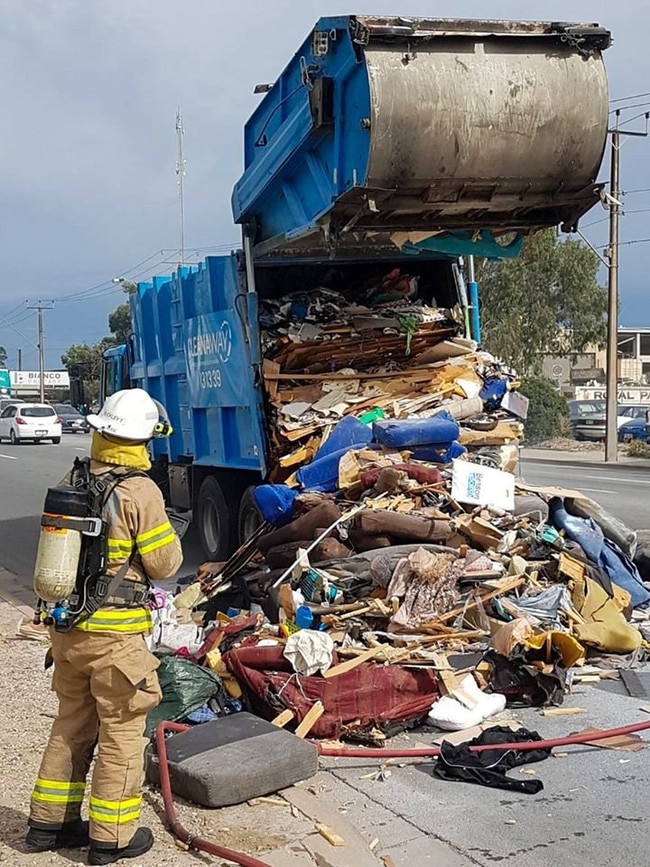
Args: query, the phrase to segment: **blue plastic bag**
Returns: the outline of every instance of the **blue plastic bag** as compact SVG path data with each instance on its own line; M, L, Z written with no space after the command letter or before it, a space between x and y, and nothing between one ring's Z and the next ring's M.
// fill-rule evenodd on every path
M356 418L350 415L343 418L334 428L325 442L319 449L314 458L314 462L336 452L345 451L355 448L361 448L372 441L372 432L368 426L362 423Z
M323 492L332 492L338 488L338 469L340 459L350 450L362 448L370 444L372 440L372 430L353 416L345 416L335 427L325 442L317 452L312 463L301 468L296 474L297 481L305 490Z
M507 380L495 377L486 380L484 385L480 392L479 396L484 403L485 410L489 411L493 411L499 408L504 397L507 391L508 384Z
M413 448L412 458L416 460L425 461L441 464L447 464L464 455L468 450L458 442L451 442L453 443L417 446Z
M301 468L296 474L296 478L302 488L308 491L322 492L326 493L335 491L338 487L338 472L340 459L351 450L348 447L316 459L312 463Z
M442 412L434 416L424 419L392 420L381 420L373 423L373 435L376 442L392 448L403 448L424 445L437 445L441 448L446 448L459 437L460 429L458 422L446 412Z
M293 507L297 492L285 485L273 485L269 484L256 487L253 493L253 498L256 506L264 520L276 527L282 526L291 520L293 513Z

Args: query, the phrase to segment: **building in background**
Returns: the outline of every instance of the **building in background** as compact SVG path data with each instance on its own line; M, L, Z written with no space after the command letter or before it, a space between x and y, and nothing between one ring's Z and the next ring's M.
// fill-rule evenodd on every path
M602 391L605 385L607 364L605 347L588 346L584 353L564 358L549 355L544 358L542 367L544 375L554 381L559 391L569 398L583 396L585 387ZM618 327L618 378L621 388L632 394L629 387L637 387L646 394L650 385L650 327Z

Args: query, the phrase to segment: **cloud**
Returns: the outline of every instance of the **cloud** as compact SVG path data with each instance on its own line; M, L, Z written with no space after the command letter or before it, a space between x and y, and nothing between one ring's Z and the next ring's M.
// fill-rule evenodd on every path
M321 0L251 0L236 4L207 0L115 0L103 3L74 0L3 0L0 10L0 78L4 83L0 128L0 212L3 216L0 312L10 309L22 297L54 297L100 283L157 250L178 245L175 112L180 105L185 121L187 244L194 247L236 241L239 234L230 214L230 190L242 171L243 124L258 103L252 86L275 78L324 10ZM650 54L645 46L650 9L642 0L628 0L620 5L582 0L546 0L533 11L548 19L599 20L614 31L615 44L606 55L614 97L650 89ZM53 345L103 331L111 297L104 303L85 303L77 317L52 315ZM623 152L623 182L628 188L650 187L648 142L634 140ZM645 291L645 248L641 244L626 252L621 276L624 315L630 300ZM520 0L475 0L461 4L463 16L519 17L522 7ZM430 0L375 0L367 5L375 14L430 14ZM442 0L435 5L436 14L452 17L460 12L456 0ZM9 343L18 336L5 331L0 320L0 342ZM635 205L650 204L650 195L635 199ZM640 218L634 229L650 237Z

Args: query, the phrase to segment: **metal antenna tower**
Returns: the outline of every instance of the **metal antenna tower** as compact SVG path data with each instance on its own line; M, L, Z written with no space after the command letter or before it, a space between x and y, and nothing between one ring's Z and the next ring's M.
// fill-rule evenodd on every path
M184 207L184 178L186 174L186 163L183 152L183 138L185 131L182 116L178 107L176 115L175 127L177 135L178 145L178 157L176 163L177 184L179 189L179 209L180 231L180 265L185 264L185 230Z

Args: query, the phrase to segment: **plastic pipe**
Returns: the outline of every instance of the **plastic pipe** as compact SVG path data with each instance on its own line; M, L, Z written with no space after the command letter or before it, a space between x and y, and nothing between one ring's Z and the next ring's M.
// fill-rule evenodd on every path
M169 731L178 733L188 730L189 726L162 720L158 725L156 732L156 741L159 763L160 782L166 818L172 833L182 842L186 844L192 849L202 851L245 867L270 867L267 863L242 853L227 848L202 838L193 836L181 823L176 814L173 799L166 749L165 732Z
M471 336L477 343L481 344L481 331L480 314L478 285L475 278L475 270L474 257L470 255L468 258L468 278L467 287L469 298L469 302L471 322Z
M587 744L597 741L650 729L650 720L594 733L580 733L560 738L493 745L482 745L471 747L470 751L477 752L496 749L503 750L515 750L524 751L542 748L551 748L579 744ZM436 757L440 755L440 747L390 750L380 749L339 748L323 746L316 743L319 750L319 755L329 757L358 758L419 758Z

